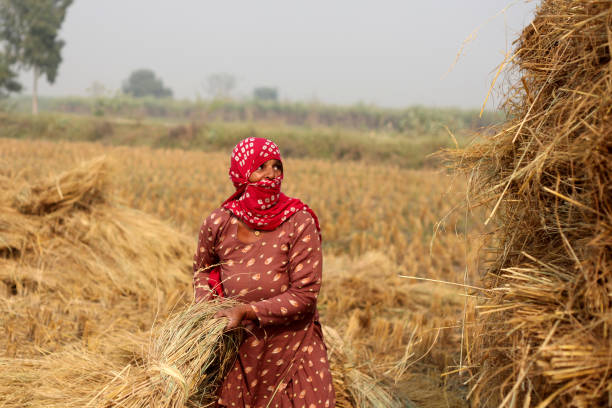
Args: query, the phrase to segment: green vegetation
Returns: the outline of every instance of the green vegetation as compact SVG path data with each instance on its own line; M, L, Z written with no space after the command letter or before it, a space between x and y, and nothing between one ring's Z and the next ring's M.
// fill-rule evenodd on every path
M95 141L109 145L149 146L155 148L179 148L187 150L228 151L241 139L252 136L268 137L281 145L285 156L292 157L362 161L369 163L390 163L405 168L418 168L438 165L438 159L430 156L442 148L454 146L453 135L461 146L475 132L502 120L499 114L487 113L481 119L476 111L414 107L403 109L385 109L360 105L347 107L313 104L254 100L240 102L228 100L196 101L181 101L149 97L135 98L122 95L114 97L82 98L41 98L41 108L48 113L38 118L31 118L19 112L26 112L24 98L13 99L15 112L0 114L0 137L81 141Z
M165 98L171 98L173 94L171 89L164 87L162 80L156 77L155 73L151 70L147 69L140 69L132 72L129 77L125 82L122 89L125 94L138 98L144 97Z
M463 110L455 108L432 108L417 106L401 109L390 109L364 105L344 106L326 105L315 103L264 101L203 100L197 101L160 99L156 98L135 98L122 95L114 97L88 98L82 97L40 98L40 111L70 113L138 119L149 118L160 118L165 121L226 122L273 122L287 125L313 128L322 127L340 127L364 131L369 130L400 133L418 137L426 135L446 133L445 126L455 133L459 133L463 130L476 130L504 121L503 115L498 112L485 112L481 119L477 110ZM12 99L18 112L27 112L27 103L24 97Z
M259 101L278 101L278 92L277 88L271 87L265 87L256 87L253 91L253 99Z
M57 37L65 17L67 8L71 5L72 0L3 0L0 4L0 38L5 48L6 55L11 63L16 63L19 68L32 69L34 77L32 107L33 114L38 114L37 99L37 82L40 76L45 75L49 83L53 83L56 78L59 65L62 61L61 52L65 42ZM14 90L7 87L9 91Z
M437 164L437 160L428 155L453 144L452 138L444 131L420 135L411 135L388 131L363 131L341 128L292 126L274 123L234 123L193 121L184 123L169 123L137 120L102 118L62 114L45 114L35 117L23 114L5 114L0 114L0 137L8 138L83 141L94 141L109 145L149 146L155 148L179 148L187 150L218 151L228 151L241 139L251 136L269 137L281 146L285 157L315 158L330 160L352 160L370 163L386 163L406 168L418 168ZM460 143L466 138L459 136Z
M0 98L4 98L8 96L10 92L18 92L22 90L22 86L17 80L17 74L9 57L5 53L0 53Z

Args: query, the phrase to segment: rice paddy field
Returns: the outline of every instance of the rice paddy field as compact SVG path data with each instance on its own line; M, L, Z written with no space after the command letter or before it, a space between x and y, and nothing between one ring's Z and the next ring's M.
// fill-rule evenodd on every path
M0 178L3 182L0 261L0 323L5 333L0 339L0 406L105 406L116 397L108 387L128 384L129 371L146 364L151 334L174 312L184 309L192 300L190 263L200 222L234 190L227 175L229 153L111 146L88 142L0 139ZM328 336L340 406L466 406L463 378L455 373L471 341L461 327L472 314L471 299L462 288L444 283L404 278L399 275L461 283L475 280L476 244L467 245L466 235L480 235L464 207L466 180L449 175L443 168L405 169L391 163L369 164L352 161L289 158L285 162L284 191L309 203L321 220L324 244L324 281L319 307ZM349 390L362 388L375 383L387 399L362 402L376 393L360 396Z
M324 278L318 303L339 407L575 407L612 406L612 348L610 326L612 305L611 102L612 4L599 0L544 0L515 44L514 55L499 67L521 75L509 88L504 105L507 121L465 148L447 151L455 170L444 169L440 158L426 161L419 155L432 152L430 144L386 135L378 146L372 129L322 132L328 143L341 133L350 139L350 155L330 142L324 150L298 154L306 139L316 141L317 130L290 132L273 124L219 124L199 130L185 125L141 126L115 120L108 126L94 118L61 116L32 119L12 114L0 115L0 373L0 407L213 407L215 390L240 340L240 332L224 333L222 322L209 317L227 305L214 302L193 305L190 264L199 225L233 190L227 175L229 149L221 148L239 134L284 135L281 150L286 149L284 192L307 202L319 215L323 232ZM185 141L166 145L167 135Z

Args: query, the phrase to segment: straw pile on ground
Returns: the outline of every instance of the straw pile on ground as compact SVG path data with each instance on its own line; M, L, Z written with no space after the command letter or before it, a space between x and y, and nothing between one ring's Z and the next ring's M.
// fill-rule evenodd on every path
M212 318L217 311L233 306L234 302L228 300L222 303L214 302L204 302L195 304L171 317L158 329L147 355L147 360L138 365L128 365L97 393L95 400L96 406L119 406L127 408L179 408L187 406L206 407L215 405L217 388L233 362L241 340L241 331L224 332L225 321Z
M592 0L544 0L537 10L535 19L522 31L510 66L520 78L510 89L505 105L509 120L497 134L463 152L460 163L472 176L472 200L489 206L490 215L486 221L496 225L492 246L494 251L484 277L486 301L479 306L475 336L468 363L473 376L470 398L475 406L612 406L612 64L610 51L612 47L612 2Z
M0 306L0 322L6 333L0 340L4 355L10 357L30 357L58 350L71 343L84 345L93 350L100 346L98 339L114 328L136 332L149 329L157 314L164 318L175 304L188 301L190 276L188 255L191 240L158 220L110 200L108 163L102 157L56 177L30 183L18 174L0 174L4 188L0 194Z
M102 386L112 379L114 370L119 370L131 362L144 359L149 332L155 321L167 317L172 309L188 303L190 278L189 248L192 240L152 217L124 206L114 200L110 181L112 174L107 160L99 158L59 175L40 180L32 180L27 169L0 168L0 181L3 186L0 196L0 324L3 334L0 339L0 405L11 407L44 406L85 406L98 386Z
M329 355L334 385L336 392L336 408L365 407L406 408L415 406L408 401L400 399L392 395L384 384L381 384L372 377L355 368L357 363L337 331L328 326L323 326L323 331Z
M224 321L212 318L215 312L231 305L231 301L221 304L209 302L193 305L175 314L153 331L149 338L144 332L136 335L127 332L115 333L108 341L106 350L95 353L74 345L66 347L61 351L36 359L0 359L0 389L12 395L0 395L3 406L62 407L119 407L143 408L182 407L213 407L216 400L216 391L222 378L234 360L241 334L239 331L223 333Z
M224 322L210 318L219 308L231 306L232 302L191 304L191 251L195 241L148 215L124 206L113 195L110 166L107 159L98 158L67 172L41 180L32 180L27 170L17 171L0 165L0 178L3 188L0 192L0 324L3 334L0 338L0 407L207 407L214 403L216 386L233 359L240 333L223 333ZM386 390L348 357L339 337L335 335L331 359L335 384L343 407L376 407L376 401L394 400ZM368 398L363 396L364 382L368 385Z

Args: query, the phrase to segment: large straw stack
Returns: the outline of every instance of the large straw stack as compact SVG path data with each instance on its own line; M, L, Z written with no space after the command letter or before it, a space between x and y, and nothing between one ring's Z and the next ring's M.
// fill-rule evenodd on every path
M520 77L511 88L505 104L509 120L496 135L465 151L460 164L472 174L473 200L489 205L490 215L486 222L496 225L493 245L494 253L485 275L485 303L480 305L474 344L467 363L474 367L470 397L475 406L612 406L612 130L612 62L610 56L612 45L612 2L608 0L544 0L518 40L511 66Z

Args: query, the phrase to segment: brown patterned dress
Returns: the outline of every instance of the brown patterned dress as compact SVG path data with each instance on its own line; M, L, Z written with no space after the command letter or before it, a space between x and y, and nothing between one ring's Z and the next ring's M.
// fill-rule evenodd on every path
M204 222L200 230L197 250L194 259L194 284L196 299L208 297L207 272L201 269L220 262L224 295L254 305L259 324L248 335L240 348L236 362L221 387L218 404L223 407L261 408L266 407L302 407L307 408L334 407L334 390L316 305L318 293L321 285L322 257L319 235L312 216L306 211L300 211L273 231L262 231L259 240L253 243L243 243L238 238L238 221L229 211L220 208L213 212Z

